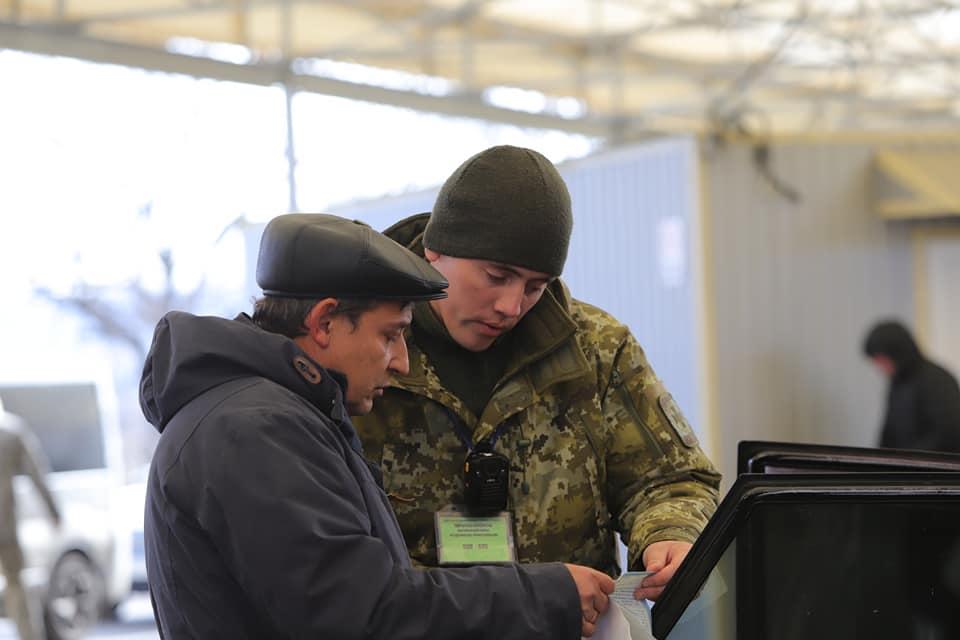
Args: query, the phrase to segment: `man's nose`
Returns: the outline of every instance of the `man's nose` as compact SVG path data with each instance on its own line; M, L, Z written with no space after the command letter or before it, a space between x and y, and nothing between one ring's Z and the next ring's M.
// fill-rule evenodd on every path
M497 312L507 317L516 317L520 315L524 294L524 288L521 282L516 285L504 288L500 295L497 299L494 307Z
M401 338L398 342L395 350L392 355L388 368L393 374L406 375L409 373L409 367L408 350L405 339Z

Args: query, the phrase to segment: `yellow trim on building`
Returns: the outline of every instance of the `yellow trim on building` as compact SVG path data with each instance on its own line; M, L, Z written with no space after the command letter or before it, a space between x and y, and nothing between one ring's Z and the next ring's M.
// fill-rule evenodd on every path
M706 434L708 454L717 467L721 468L726 456L725 446L729 444L727 438L722 437L720 416L716 390L718 377L716 361L717 330L715 288L713 277L713 222L709 194L709 170L705 156L703 140L699 138L696 142L696 154L697 224L698 236L694 249L698 253L700 286L697 292L700 296L698 317L696 321L700 336L701 354L701 363L697 371L697 386L699 390L700 414L706 423L703 427ZM729 486L734 480L724 474L724 486Z
M875 177L878 182L886 181L896 186L903 194L888 196L879 191L880 185L876 185L874 208L881 217L892 219L913 219L921 217L960 216L960 182L957 178L960 173L960 150L939 149L935 150L887 150L878 150L873 160L878 173Z

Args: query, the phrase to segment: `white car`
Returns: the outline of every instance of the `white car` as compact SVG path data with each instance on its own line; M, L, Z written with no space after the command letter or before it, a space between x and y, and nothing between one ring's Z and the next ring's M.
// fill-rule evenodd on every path
M48 640L74 640L84 637L105 611L110 611L129 595L132 583L132 531L123 507L123 478L118 427L106 411L96 383L83 383L0 386L0 399L5 410L24 419L37 437L50 466L47 482L57 502L62 521L58 528L53 525L43 502L28 477L15 478L18 519L18 534L25 558L24 583L41 605ZM4 585L0 576L0 594Z
M121 507L129 531L132 550L132 590L136 592L148 592L143 527L147 479L149 465L144 465L129 475L132 480L121 489L122 498Z

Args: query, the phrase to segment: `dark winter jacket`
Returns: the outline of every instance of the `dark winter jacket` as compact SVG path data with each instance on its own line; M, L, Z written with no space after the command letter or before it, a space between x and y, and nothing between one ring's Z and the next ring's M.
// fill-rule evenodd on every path
M895 370L889 386L886 413L879 443L882 447L902 448L949 452L960 452L960 388L955 378L944 368L926 359L905 327L895 322L886 322L878 325L869 333L863 350L870 356L885 355L893 361Z
M145 518L147 567L156 616L164 638L266 638L357 639L579 638L581 611L575 585L563 565L484 567L425 571L411 568L403 539L378 478L367 463L342 401L343 378L316 366L290 339L260 330L245 316L230 320L172 312L159 323L141 381L141 405L147 418L162 434L150 469Z

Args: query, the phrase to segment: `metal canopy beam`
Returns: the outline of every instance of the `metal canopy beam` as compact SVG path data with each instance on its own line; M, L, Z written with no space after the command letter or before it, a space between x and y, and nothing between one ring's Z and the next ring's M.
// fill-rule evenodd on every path
M568 0L561 10L537 0L506 3L489 0L157 0L101 0L95 3L43 0L0 0L0 46L254 84L283 83L287 87L454 116L601 136L613 143L681 125L696 132L734 125L745 113L760 114L767 131L802 131L812 124L824 129L904 127L896 119L939 121L954 126L960 119L960 102L957 98L960 44L954 36L960 21L960 0L892 0L851 3L832 0L771 0L764 2L705 0L663 4L645 0ZM330 60L389 71L438 77L455 92L423 96L415 86L374 87L300 62L312 59ZM556 111L528 113L494 101L486 90L503 86L544 93L550 105L569 96L578 100L585 110L569 120ZM203 46L242 45L251 57L240 65L185 56L163 48L176 37ZM796 116L802 111L817 119L807 124Z
M46 55L70 57L96 62L192 76L264 86L285 85L300 90L457 117L480 119L523 127L558 130L573 133L607 138L624 131L622 124L595 116L571 119L553 115L529 113L497 107L484 102L479 95L456 93L440 96L374 86L294 72L289 60L272 63L260 63L243 65L167 52L149 48L100 40L49 29L41 29L0 22L0 47Z

